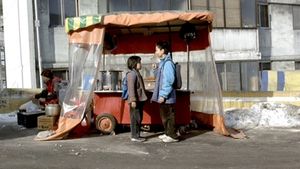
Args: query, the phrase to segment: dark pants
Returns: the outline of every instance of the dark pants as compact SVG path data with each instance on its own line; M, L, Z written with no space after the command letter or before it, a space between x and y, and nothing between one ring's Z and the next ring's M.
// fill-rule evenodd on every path
M131 130L131 137L134 138L139 138L140 136L140 132L141 124L143 117L143 109L144 103L142 102L136 102L136 106L137 107L133 108L129 105L130 107L130 118L131 122L130 126Z
M174 105L172 104L161 104L160 107L160 114L163 126L164 126L165 134L170 137L175 138L173 139L177 138L176 130L175 125L175 112Z

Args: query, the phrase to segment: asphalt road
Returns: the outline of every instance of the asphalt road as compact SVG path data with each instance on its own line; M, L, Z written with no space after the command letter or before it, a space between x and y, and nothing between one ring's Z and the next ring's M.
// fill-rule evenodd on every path
M38 132L36 129L26 129L13 123L2 123L0 125L0 168L3 169L72 169L300 169L300 129L254 129L244 132L250 137L247 139L237 140L219 135L211 131L201 130L194 130L185 135L183 140L177 143L163 143L156 137L161 133L157 132L142 133L149 138L145 143L134 143L130 141L129 132L123 132L116 135L101 135L96 132L83 138L54 141L35 141L33 140Z

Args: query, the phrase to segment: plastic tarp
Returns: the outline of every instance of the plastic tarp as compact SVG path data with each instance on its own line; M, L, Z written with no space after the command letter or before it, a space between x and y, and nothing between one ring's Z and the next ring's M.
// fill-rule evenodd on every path
M192 119L194 119L201 124L209 125L214 127L214 131L221 134L226 135L230 135L230 131L225 127L224 118L224 114L223 107L221 89L219 81L217 74L215 61L210 47L208 47L204 50L200 51L191 52L191 59L195 61L191 65L194 71L190 77L190 82L199 82L195 84L197 85L192 85L190 88L193 92L191 96L191 103Z
M86 109L90 107L90 105L96 77L101 63L100 60L102 52L104 32L104 28L95 28L92 32L88 31L81 31L80 33L74 32L69 36L75 37L76 41L70 41L69 46L69 60L70 82L63 102L58 124L58 130L52 131L40 132L35 139L38 140L52 140L65 138L69 133L72 130L77 126L86 127L88 128L89 123L88 118L85 118Z

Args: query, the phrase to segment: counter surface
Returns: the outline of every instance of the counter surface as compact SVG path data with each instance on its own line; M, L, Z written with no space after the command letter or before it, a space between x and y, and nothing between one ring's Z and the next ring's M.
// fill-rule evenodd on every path
M122 90L95 90L94 93L122 93ZM176 92L190 92L192 91L186 90L179 89L181 90L176 90ZM148 92L152 93L154 91L152 90L146 90L146 92Z

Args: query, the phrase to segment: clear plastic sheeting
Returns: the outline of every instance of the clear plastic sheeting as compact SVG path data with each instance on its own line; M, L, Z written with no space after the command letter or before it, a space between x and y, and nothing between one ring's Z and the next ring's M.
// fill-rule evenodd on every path
M236 130L225 126L224 117L222 97L222 94L217 72L215 61L210 47L208 47L202 51L197 51L191 52L191 60L192 62L190 66L192 71L189 77L191 82L190 90L192 91L191 98L191 110L192 118L202 125L207 125L213 127L215 132L223 135L230 136L237 139L241 139L247 136L241 131Z
M191 66L190 81L191 82L190 89L193 92L191 96L191 110L197 112L209 114L215 114L223 116L223 108L221 90L218 78L216 71L216 67L210 46L203 51L191 52L191 59L192 63L189 65Z
M90 102L94 85L94 81L96 76L99 69L101 52L103 48L99 45L88 45L74 44L70 44L70 55L69 53L70 59L70 83L63 102L62 105L62 110L60 115L63 117L69 117L75 119L81 119L89 102Z
M263 103L258 103L254 105L249 109L237 109L229 110L225 112L225 125L232 128L237 129L246 130L258 127L268 128L269 127L300 127L300 107L288 104L274 103L269 103L265 102Z
M89 117L85 118L85 113L87 108L90 108L92 98L92 94L94 87L96 78L100 68L101 62L101 58L103 46L102 44L91 44L69 43L69 57L70 82L66 92L65 97L62 103L62 107L58 124L58 129L55 131L45 131L41 132L36 136L35 140L48 140L61 139L66 137L72 129L79 125L84 126L89 126L90 124ZM92 32L90 35L92 36Z

